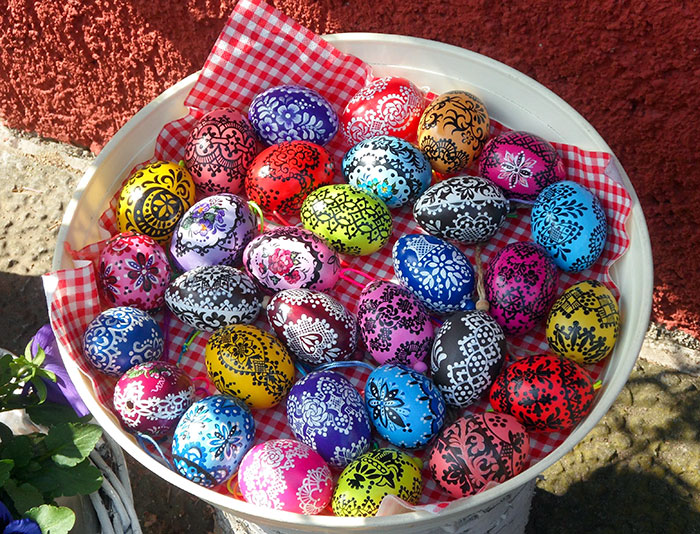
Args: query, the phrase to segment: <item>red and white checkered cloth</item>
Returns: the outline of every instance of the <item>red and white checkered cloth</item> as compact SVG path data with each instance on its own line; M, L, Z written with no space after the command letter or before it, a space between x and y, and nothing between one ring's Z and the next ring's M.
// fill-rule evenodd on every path
M219 107L232 107L245 110L254 96L268 87L285 83L294 83L314 88L326 97L339 113L353 94L371 80L371 67L356 58L344 54L261 0L240 0L185 102L191 111L188 116L165 125L158 139L155 158L178 161L182 156L184 144L190 129L203 113ZM88 260L75 269L45 275L45 285L53 290L49 311L52 325L59 341L93 383L98 401L111 409L115 379L101 375L89 367L82 354L82 335L87 325L101 310L94 264L103 243L96 243L72 254L75 260ZM596 194L604 207L610 225L607 243L600 260L590 269L581 273L560 273L559 294L575 282L586 279L599 279L618 294L608 274L610 267L630 245L624 226L631 210L631 199L621 184L606 175L606 169L612 162L609 154L582 150L574 146L552 143L564 159L569 179L580 182ZM394 275L391 258L392 244L403 234L421 232L413 220L410 206L393 212L394 224L392 238L381 250L369 256L345 259L350 267L366 274L346 273L363 285L374 279L392 279ZM522 207L482 249L481 258L485 266L500 248L512 241L531 240L528 208ZM283 404L275 408L255 411L257 442L291 436ZM167 334L165 359L175 362L192 331L168 312L156 316ZM203 334L196 337L179 363L191 377L205 379L204 348L209 335ZM509 340L510 358L548 350L543 326L535 332ZM536 463L564 441L568 434L533 432L531 436L532 464ZM357 303L361 288L342 279L331 293L353 312L357 312ZM438 490L425 469L425 490L420 503L435 511L445 505L446 496ZM114 201L100 221L111 235L117 233ZM340 370L362 390L368 371L359 368ZM329 148L339 162L347 148L338 135ZM597 378L606 364L602 362L588 369ZM493 121L492 136L506 130L500 123ZM475 247L461 247L474 264ZM483 401L471 407L470 411L483 411L489 405ZM269 330L266 322L259 320L257 325ZM165 442L162 449L169 455L169 442Z

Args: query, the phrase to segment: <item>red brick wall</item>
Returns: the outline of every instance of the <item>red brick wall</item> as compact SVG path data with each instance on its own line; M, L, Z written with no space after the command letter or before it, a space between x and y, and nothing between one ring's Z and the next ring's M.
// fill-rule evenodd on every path
M650 230L655 263L654 319L700 336L700 251L700 234L696 220L700 204L700 162L697 133L700 104L700 10L694 1L603 0L504 2L485 0L272 0L276 6L316 32L366 31L405 34L443 41L485 54L528 74L564 98L595 126L619 157L640 196ZM140 108L169 85L200 68L236 0L5 0L0 8L0 116L6 125L97 150Z

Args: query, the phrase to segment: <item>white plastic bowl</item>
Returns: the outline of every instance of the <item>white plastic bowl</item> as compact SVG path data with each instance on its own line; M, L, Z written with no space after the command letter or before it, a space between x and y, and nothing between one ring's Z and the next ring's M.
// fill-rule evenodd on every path
M632 198L632 212L627 224L631 247L613 267L611 273L621 292L620 306L622 314L621 336L601 378L605 385L597 397L591 412L559 447L535 465L504 483L453 506L438 515L418 512L368 519L325 516L310 517L284 512L271 512L204 488L171 471L144 452L132 436L123 431L114 416L97 402L89 381L68 357L63 356L69 373L83 399L99 423L127 452L149 469L174 485L203 499L215 506L267 529L284 532L325 532L338 529L348 532L435 532L444 528L462 530L466 519L526 487L531 488L535 477L562 457L592 429L608 410L627 380L641 347L650 316L653 281L652 254L646 225L640 204L632 185L614 154L612 169ZM478 54L445 44L402 36L359 33L331 35L324 37L341 51L357 56L373 66L375 75L395 75L407 77L419 86L427 86L437 94L452 89L472 90L485 100L490 115L511 128L530 131L552 141L574 144L586 150L613 152L592 126L564 101L534 80L503 64ZM65 241L75 250L106 237L99 235L97 221L132 166L152 157L156 138L163 125L187 114L183 101L198 77L196 72L170 88L136 114L109 142L84 175L65 214L59 234L53 264L54 270L72 268L72 260L64 251Z

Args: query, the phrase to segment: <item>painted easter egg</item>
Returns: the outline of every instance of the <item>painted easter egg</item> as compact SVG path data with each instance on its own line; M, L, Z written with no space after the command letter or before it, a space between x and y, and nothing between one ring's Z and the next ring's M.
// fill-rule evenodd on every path
M131 231L150 236L162 245L166 245L172 235L179 220L195 201L195 185L191 175L184 166L171 162L159 161L145 166L132 174L120 191L117 208L117 224L120 232Z
M205 195L224 193L236 194L242 192L246 174L259 150L259 145L252 127L247 118L238 111L230 108L221 108L209 112L199 120L191 132L185 145L185 163L198 190Z
M99 264L98 287L106 301L115 306L132 306L146 311L158 309L163 305L165 292L170 280L171 270L166 253L156 241L147 236L131 232L119 233L107 241L99 256Z
M253 444L255 429L254 419L246 405L237 399L227 395L213 395L193 403L182 416L175 429L171 448L173 463L177 472L186 478L205 487L214 487L224 482L236 473L245 454Z
M452 244L434 236L419 234L409 234L401 237L395 242L392 253L394 271L401 284L410 289L419 300L429 311L439 314L445 314L464 309L472 303L471 296L474 286L474 270L468 258Z
M550 143L538 136L524 131L508 131L490 139L486 144L479 158L479 174L490 180L503 189L506 197L533 201L544 188L555 182L566 179L566 172L562 158Z
M205 348L205 361L209 377L220 392L232 395L240 399L253 408L267 408L277 405L284 397L292 386L295 373L294 362L285 348L277 338L255 326L249 325L231 325L219 329L210 336Z
M402 365L382 365L374 370L367 379L364 392L368 411L373 426L382 437L397 447L410 449L423 447L439 433L445 421L446 405L441 393L430 379L421 373Z
M241 462L238 474L238 481L241 492L247 502L271 509L288 511L308 515L315 515L323 511L330 502L334 486L331 471L321 456L306 444L290 439L276 439L259 444L250 449Z
M113 399L114 408L123 426L130 431L143 433L158 439L173 430L180 418L193 402L195 391L192 381L182 369L172 363L155 361L135 365L125 372L116 383Z
M95 369L105 374L113 376L120 376L133 366L142 363L157 360L162 356L164 348L164 341L162 332L156 321L145 311L132 307L113 307L102 312L90 322L83 335L83 348L85 357Z
M255 202L265 211L271 213L277 212L285 214L298 212L307 195L322 185L330 184L334 176L334 166L332 158L326 149L309 141L286 141L267 148L258 155L252 164L246 177L245 188L249 199Z
M354 354L357 344L357 322L354 316L337 300L323 293L306 289L288 289L280 292L274 296L267 306L267 318L276 335L296 358L306 363L313 365L348 359Z
M325 291L336 285L340 272L340 260L337 253L332 249L319 237L312 232L303 228L290 226L273 228L256 237L246 246L243 256L243 264L247 273L266 292L271 294L287 289L304 288L319 291Z
M558 272L553 262L539 245L529 242L513 242L503 247L489 263L485 276L485 293L490 305L489 312L503 329L506 334L519 335L530 331L544 319L556 297L558 282Z
M310 194L303 203L301 211L301 219L305 228L317 234L338 252L357 256L370 254L377 251L388 241L392 231L392 217L386 205L376 196L352 185L344 184L334 184L319 188Z
M447 318L437 332L431 354L431 365L432 379L450 406L465 407L475 402L491 385L503 366L506 350L505 336L500 326L487 312L473 310L459 312Z
M506 367L493 383L490 393L490 402L495 410L513 415L516 419L529 428L548 432L568 430L580 422L590 411L594 397L594 381L585 369L569 360L556 355L543 354L523 357Z
M603 284L594 280L586 280L572 285L555 301L549 312L546 325L546 334L549 345L553 352L581 364L590 364L598 362L610 354L618 338L620 323L620 317L618 304L612 292Z
M336 134L339 124L337 115L330 103L320 94L315 90L297 85L283 85L271 88L257 95L250 105L248 116L253 127L258 135L266 144L271 145L294 140L308 141L321 145L328 143Z
M366 190L376 195L390 208L397 208L414 201L429 187L432 177L432 170L430 164L422 153L411 143L401 138L389 136L378 136L360 142L348 151L342 161L342 171L348 183Z
M529 436L525 428L514 418L508 414L487 412L459 418L451 425L445 428L435 442L430 454L429 464L432 477L441 489L455 498L468 497L488 488L491 484L505 481L523 471L528 466L530 447Z
M431 102L423 112L417 130L419 148L426 156L435 171L442 173L453 173L461 171L471 164L480 154L489 136L490 120L485 104L476 96L466 91L455 90L444 93Z
M378 364L391 363L400 364L411 367L420 372L427 371L426 362L434 340L434 329L431 320L423 306L413 293L404 287L389 281L379 280L370 283L362 291L359 299L358 316L359 331L367 351Z
M349 101L340 117L341 130L347 142L352 145L373 137L384 135L399 137L411 141L415 139L417 126L422 112L425 107L424 96L418 88L408 80L400 77L382 77L374 80L364 87Z
M205 265L221 265L236 266L240 265L244 248L257 233L257 221L247 202L239 196L224 193L207 197L194 204L184 215L177 226L171 242L170 252L176 264L181 270L186 271Z
M388 495L393 495L411 504L417 504L422 493L423 483L417 460L404 452L388 448L382 448L369 451L354 461L344 469L338 480L331 503L334 515L345 517L370 517L376 514L384 497Z
M178 319L195 329L211 332L223 326L240 323L249 324L256 319L261 308L262 296L252 280L244 273L232 267L222 265L198 267L184 273L174 280L166 290L165 299L167 306Z
M327 370L311 372L296 382L289 392L286 403L287 417L289 425L296 438L310 446L319 453L326 462L335 467L344 467L369 449L371 442L371 431L369 417L363 399L350 381L338 373Z
M590 190L575 182L565 180L547 186L537 197L531 213L531 227L533 239L547 250L557 266L565 271L579 272L592 266L601 254L606 243L607 225L605 213L598 198Z
M481 177L464 175L452 177L437 183L428 189L415 203L413 210L415 220L426 232L434 236L467 244L482 242L491 238L504 223L510 208L510 204L499 187Z

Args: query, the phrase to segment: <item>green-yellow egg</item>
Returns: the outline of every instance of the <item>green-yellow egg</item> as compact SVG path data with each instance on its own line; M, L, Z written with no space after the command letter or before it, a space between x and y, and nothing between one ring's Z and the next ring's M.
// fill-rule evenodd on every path
M568 288L555 302L549 313L546 326L546 335L551 350L557 354L580 364L590 364L600 361L611 352L618 338L620 322L618 303L610 290L600 282L590 280L577 283Z
M338 252L358 256L370 254L380 249L388 240L392 232L392 219L388 208L378 197L359 188L348 184L334 184L318 188L307 196L301 208L301 219L304 227L322 238Z
M159 161L150 164L134 172L129 178L120 193L117 209L117 223L120 232L132 231L149 236L163 245L167 244L171 237L179 220L195 201L195 185L191 175L184 166L171 162Z
M388 495L394 495L412 504L417 504L421 496L423 485L419 464L419 460L401 451L388 448L370 450L348 465L341 474L333 494L332 503L333 512L338 516L370 517L375 515L384 497Z

